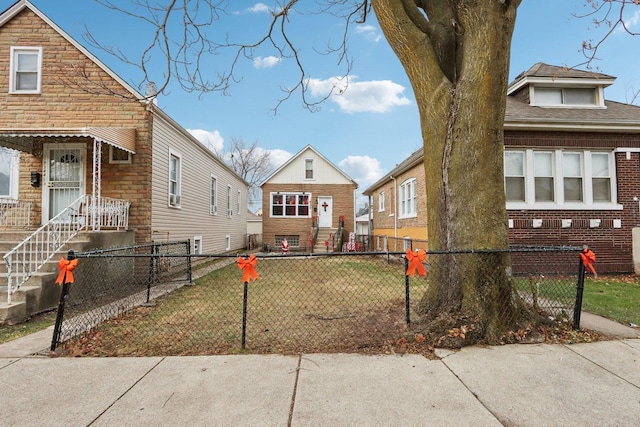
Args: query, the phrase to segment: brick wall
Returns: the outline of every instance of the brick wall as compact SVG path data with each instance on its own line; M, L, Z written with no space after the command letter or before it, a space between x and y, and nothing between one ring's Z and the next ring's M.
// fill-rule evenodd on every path
M632 198L640 196L640 155L636 152L621 152L615 154L617 178L617 203L622 206L622 210L508 210L509 219L513 222L509 231L511 245L571 245L580 246L587 243L597 255L596 267L599 273L633 273L632 246L632 228L640 226L639 203ZM547 132L543 134L522 132L505 132L505 145L509 147L546 147L605 148L640 148L640 135ZM533 219L542 220L538 227L534 227ZM591 220L600 220L599 226L594 227Z
M345 216L345 229L346 233L354 231L355 213L354 198L355 184L338 185L318 184L271 184L267 183L262 186L263 196L263 232L263 243L274 245L276 235L300 235L300 246L308 240L308 236L311 229L312 218L271 218L270 213L270 202L269 195L273 192L306 192L311 194L311 216L317 215L317 196L332 196L333 200L332 215L332 227L337 229L340 216Z

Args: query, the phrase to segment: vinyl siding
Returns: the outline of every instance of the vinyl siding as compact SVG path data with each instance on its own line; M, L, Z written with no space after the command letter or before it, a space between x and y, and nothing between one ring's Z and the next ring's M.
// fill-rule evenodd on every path
M161 115L155 114L153 126L153 171L152 194L152 240L157 241L190 239L193 245L194 235L202 236L202 253L221 253L226 251L226 235L231 237L231 250L239 250L245 248L247 224L247 184L227 168L204 146L190 138ZM181 198L180 207L169 207L169 155L171 151L179 153L181 158ZM210 185L212 174L217 178L217 215L210 214ZM230 184L231 188L233 214L230 219L227 215L227 189ZM241 206L239 214L237 210L238 189L241 193Z

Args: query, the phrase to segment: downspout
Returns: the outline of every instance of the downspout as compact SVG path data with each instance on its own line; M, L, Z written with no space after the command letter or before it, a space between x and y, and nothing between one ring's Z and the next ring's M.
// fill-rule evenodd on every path
M393 187L393 195L394 201L393 205L394 209L393 211L394 219L394 249L397 243L397 180L391 175L388 177L394 182Z

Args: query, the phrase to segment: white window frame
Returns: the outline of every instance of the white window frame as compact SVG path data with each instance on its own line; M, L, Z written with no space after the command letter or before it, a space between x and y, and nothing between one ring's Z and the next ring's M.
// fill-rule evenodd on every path
M194 254L197 255L201 255L202 253L202 236L194 236Z
M417 203L416 178L410 178L402 182L402 183L399 187L398 203L399 213L399 219L406 218L413 218L417 217Z
M312 209L312 194L307 192L272 192L269 196L269 216L275 218L310 218ZM273 200L274 196L280 196L282 199L282 215L275 215L273 212ZM287 215L287 196L294 196L296 201L294 206L295 214L293 215ZM301 196L307 199L307 215L299 215L300 206L305 206L304 202L300 205L299 201Z
M172 149L169 149L168 166L168 204L170 207L179 208L181 205L181 183L182 161L182 157L180 153ZM173 159L176 159L175 181L172 179L173 171ZM172 190L172 184L175 182L175 191Z
M304 180L314 180L315 178L315 164L314 159L310 158L306 159L304 159ZM310 169L311 175L309 178L307 175L307 171L309 171ZM309 170L307 167L308 163L309 165L310 163L311 167Z
M6 160L5 164L9 167L8 175L9 179L9 194L0 194L0 198L7 199L18 199L19 175L20 154L18 151L4 147L0 147L0 155Z
M233 214L232 205L232 186L228 184L227 189L227 216L228 218L232 218Z
M231 250L231 236L227 234L225 237L225 250L227 251Z
M112 164L131 164L131 161L132 157L131 153L125 150L109 145L109 163ZM114 158L114 153L120 153L118 152L123 152L127 154L127 158L125 159L120 159Z
M600 86L574 86L568 87L554 86L532 85L530 89L531 106L559 108L605 108L604 101L603 88ZM567 91L578 90L588 90L593 91L594 95L593 103L576 103L572 104L567 102ZM558 91L560 96L560 102L558 103L547 102L542 96L538 96L543 90L551 90Z
M9 89L9 93L16 94L39 94L41 91L42 69L42 47L34 47L12 46L10 49L10 64ZM34 71L30 71L36 73L36 89L20 89L15 86L18 84L18 73L23 72L18 69L18 57L22 54L28 54L37 55L37 69Z
M237 192L237 215L240 215L241 213L241 199L242 193L240 189L238 189Z
M537 150L529 148L525 149L507 148L504 152L524 152L525 201L507 201L506 208L510 210L622 210L623 206L617 203L617 188L615 162L615 151L581 150L565 150L561 149L551 150L547 149ZM538 151L552 152L554 160L553 172L554 192L555 200L551 202L536 202L535 198L534 153ZM566 202L564 192L563 153L579 153L582 157L582 186L583 202ZM611 201L593 201L593 179L599 177L593 177L592 164L592 154L607 154L609 162L610 195Z
M384 212L385 208L385 193L384 191L380 191L378 195L378 211L380 212Z
M213 215L217 215L218 212L217 207L218 207L217 202L217 197L218 193L217 188L217 183L218 179L216 175L211 174L210 188L210 192L209 196L210 200L210 214Z

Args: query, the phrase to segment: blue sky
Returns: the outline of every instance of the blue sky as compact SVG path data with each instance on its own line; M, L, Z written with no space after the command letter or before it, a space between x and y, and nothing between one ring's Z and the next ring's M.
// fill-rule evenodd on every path
M299 93L281 105L276 116L272 110L282 95L281 87L294 85L298 77L291 62L275 60L269 50L259 51L260 61L243 61L240 68L242 81L231 88L229 95L186 93L176 86L170 88L169 93L158 97L158 105L200 140L220 150L234 138L240 138L271 152L273 161L281 164L309 143L357 182L361 192L421 146L419 119L412 90L404 71L383 37L373 15L365 24L354 26L349 34L349 47L354 61L349 88L341 95L333 96L323 104L320 112L312 113L302 108ZM584 40L597 40L609 29L594 27L589 18L577 19L571 14L587 12L586 0L524 0L519 10L512 47L510 80L537 62L573 67L584 60L579 50ZM87 47L82 35L86 24L100 42L113 46L133 55L139 54L150 34L126 16L107 10L90 0L31 0L35 5L71 36ZM315 93L323 94L331 80L342 73L335 56L310 55L313 50L322 50L327 42L341 40L339 22L326 16L306 16L290 36L303 50L307 70L313 80L311 100ZM594 64L598 71L618 77L616 83L605 91L606 99L629 103L632 91L640 90L640 37L616 31L603 45ZM261 35L275 1L232 0L216 32L245 40L254 40ZM89 49L126 81L136 86L140 78L138 71L95 49ZM203 68L205 72L228 69L228 58L222 55L211 58ZM629 6L626 19L632 29L639 32L640 6ZM14 1L0 0L2 11ZM117 4L129 4L124 0L117 0ZM363 205L364 199L359 198L358 207Z

